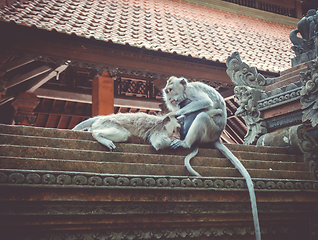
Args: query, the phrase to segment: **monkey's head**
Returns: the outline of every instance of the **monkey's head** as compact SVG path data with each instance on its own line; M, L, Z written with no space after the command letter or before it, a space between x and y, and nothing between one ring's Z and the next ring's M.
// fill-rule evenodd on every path
M157 150L167 148L170 146L171 142L177 139L180 139L180 131L181 127L179 121L173 116L166 116L160 123L155 126L155 131L150 135L149 140L154 148Z
M167 106L170 111L175 111L179 110L179 105L182 101L186 99L186 95L185 91L188 83L187 79L182 77L178 78L174 76L171 76L167 81L167 83L165 87L162 91L164 100Z
M176 116L168 116L162 121L164 122L164 126L168 134L170 139L173 140L180 139L180 132L181 126L179 122L175 117Z

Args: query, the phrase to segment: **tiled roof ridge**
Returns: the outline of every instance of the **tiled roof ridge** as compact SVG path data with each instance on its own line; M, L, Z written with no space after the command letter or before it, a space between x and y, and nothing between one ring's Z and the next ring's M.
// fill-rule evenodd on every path
M89 0L85 1L75 0L33 0L21 4L17 3L11 6L0 9L0 20L7 22L13 21L19 25L33 26L50 31L54 29L58 32L77 35L88 38L93 37L98 40L109 41L120 44L126 44L136 47L144 47L151 50L175 53L196 58L204 58L214 61L225 62L228 55L235 51L240 51L243 58L261 70L276 72L286 69L290 67L290 60L293 56L289 35L293 27L232 13L179 0Z

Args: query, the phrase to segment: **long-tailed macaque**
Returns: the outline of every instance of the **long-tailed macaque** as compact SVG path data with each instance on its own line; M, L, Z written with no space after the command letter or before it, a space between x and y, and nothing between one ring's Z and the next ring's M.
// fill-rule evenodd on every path
M93 136L97 141L106 146L111 150L117 148L113 142L125 142L133 135L141 138L150 142L155 149L157 150L169 147L172 141L180 138L180 125L177 119L173 116L157 116L139 112L141 113L121 113L102 116L98 116L85 120L74 127L73 130L86 130L92 133Z
M254 187L250 175L242 164L220 140L220 136L226 125L227 115L225 102L222 96L213 88L203 83L197 82L188 83L187 79L183 78L184 77L178 78L173 76L169 78L165 87L162 91L164 100L172 115L179 116L182 121L181 128L181 138L175 140L171 143L171 147L174 148L180 147L187 148L195 147L194 151L185 158L185 165L187 168L193 175L200 176L190 165L190 159L196 155L198 151L198 144L203 143L210 142L226 156L245 178L250 196L256 239L260 240L261 238L259 222Z

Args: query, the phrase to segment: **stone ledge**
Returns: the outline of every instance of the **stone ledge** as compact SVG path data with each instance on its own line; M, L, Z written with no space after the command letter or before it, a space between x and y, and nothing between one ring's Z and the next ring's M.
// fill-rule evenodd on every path
M136 175L99 174L78 172L42 171L38 170L34 171L28 170L14 170L6 169L0 171L0 186L13 187L19 186L20 187L70 188L75 188L114 189L158 189L163 190L167 189L180 190L209 190L232 191L247 191L246 183L243 178L235 177L204 177L200 178L183 176L158 176ZM309 180L277 179L263 179L253 179L255 187L255 191L309 191L318 192L318 182Z

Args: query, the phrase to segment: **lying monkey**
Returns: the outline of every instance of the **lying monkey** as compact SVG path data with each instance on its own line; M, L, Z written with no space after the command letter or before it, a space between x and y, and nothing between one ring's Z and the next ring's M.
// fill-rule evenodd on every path
M198 151L197 145L200 143L210 142L226 156L245 178L250 196L256 239L260 240L261 238L254 187L250 175L242 164L220 140L220 136L226 125L227 117L225 101L221 95L213 88L203 83L199 82L188 83L187 79L183 78L178 78L173 76L169 78L165 87L162 91L163 93L163 97L168 109L172 112L171 115L180 116L182 120L181 137L175 140L171 143L171 148L176 148L180 146L184 148L188 148L195 147L194 151L185 158L185 166L193 175L200 176L190 165L190 159L194 157Z
M125 142L133 135L149 141L156 150L157 150L169 147L172 141L180 138L180 125L176 118L172 116L156 116L139 112L141 113L121 113L102 116L98 116L85 120L74 127L73 130L87 130L92 133L93 136L97 141L106 146L111 150L117 148L113 142Z

